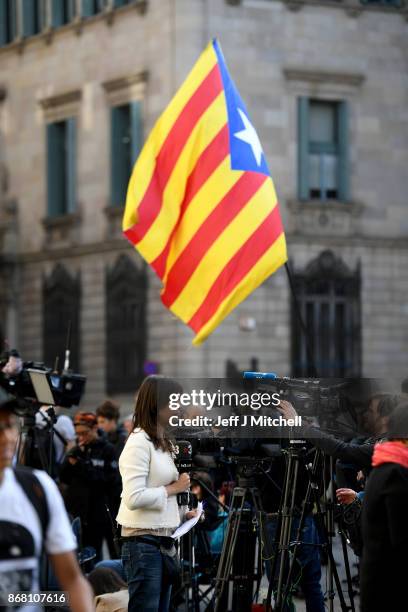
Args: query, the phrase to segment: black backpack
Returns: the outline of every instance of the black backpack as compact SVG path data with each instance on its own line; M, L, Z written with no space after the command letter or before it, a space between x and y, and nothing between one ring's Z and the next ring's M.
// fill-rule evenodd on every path
M42 532L42 540L44 544L49 518L49 510L44 489L39 480L32 470L26 467L18 466L13 469L16 480L19 483L27 497L32 504L39 518Z

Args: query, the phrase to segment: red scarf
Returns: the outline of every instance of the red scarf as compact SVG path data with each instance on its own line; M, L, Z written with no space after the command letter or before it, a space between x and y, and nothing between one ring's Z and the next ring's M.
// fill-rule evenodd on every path
M394 441L390 441L375 445L372 461L373 468L385 463L397 463L408 469L408 446L401 442Z

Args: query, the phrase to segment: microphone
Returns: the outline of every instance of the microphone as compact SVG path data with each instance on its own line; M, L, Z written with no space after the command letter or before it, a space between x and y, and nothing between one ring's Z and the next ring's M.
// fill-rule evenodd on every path
M176 440L175 449L176 458L175 459L176 467L180 473L190 473L193 466L193 451L191 442L184 440ZM177 494L177 502L179 506L185 506L189 505L190 499L190 491L185 491L187 492Z
M178 470L181 473L185 472L189 473L194 465L192 460L193 456L193 451L191 442L184 440L176 440L175 448L176 458L175 462Z

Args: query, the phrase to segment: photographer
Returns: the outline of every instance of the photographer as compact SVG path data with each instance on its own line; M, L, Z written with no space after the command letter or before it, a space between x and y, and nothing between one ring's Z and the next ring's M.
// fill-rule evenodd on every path
M63 590L68 592L70 607L74 612L90 612L93 608L92 595L89 587L82 575L74 553L76 544L60 494L55 484L45 472L23 468L12 469L11 465L18 438L17 418L13 413L13 407L0 389L0 470L0 599L6 598L5 605L7 605L8 596L23 592L28 596L40 591L39 577L41 556L43 547L50 560L54 571ZM29 604L19 607L26 612L34 612L41 609L39 605Z
M360 468L367 472L371 470L371 462L375 444L386 436L389 418L395 408L400 400L400 396L383 393L371 397L369 401L366 416L366 421L369 425L371 436L367 438L365 442L361 444L357 444L352 442L346 442L324 432L316 427L306 424L302 429L301 435L305 436L313 446L320 449L326 454L346 462L356 465L356 473ZM282 400L278 409L285 418L292 419L297 416L297 412L291 403Z
M110 519L110 515L114 517L120 483L115 451L112 445L98 436L96 415L92 413L78 412L73 419L78 443L66 456L60 472L60 481L68 486L65 495L65 501L68 512L74 517L80 516L82 527L82 545L95 547L97 561L101 559L103 538L106 538L111 556L116 557L113 541L112 523Z
M176 571L174 540L170 537L182 518L190 518L195 515L193 510L182 517L177 502L177 494L189 491L190 479L187 473L178 474L172 455L173 445L166 435L164 428L171 413L168 407L169 395L180 392L180 386L176 381L155 375L147 377L142 384L138 393L133 420L133 429L129 436L119 461L119 465L123 486L122 499L117 519L122 528L122 558L128 580L129 598L129 612L156 611L166 612L169 608L171 589L169 584L170 578L165 576L171 566Z
M363 553L360 584L361 590L361 612L373 612L403 610L406 606L406 578L408 535L408 402L399 405L390 417L388 437L389 441L375 446L372 462L373 470L368 480L362 511L363 543Z

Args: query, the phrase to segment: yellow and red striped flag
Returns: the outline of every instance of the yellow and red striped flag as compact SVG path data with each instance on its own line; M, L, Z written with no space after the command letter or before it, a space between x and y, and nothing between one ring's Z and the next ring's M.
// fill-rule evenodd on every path
M196 333L193 344L200 344L231 311L287 260L286 245L276 194L259 139L250 121L244 104L229 74L218 42L214 39L209 44L176 94L155 125L136 163L129 183L123 225L124 234L156 272L164 284L161 294L162 302Z

